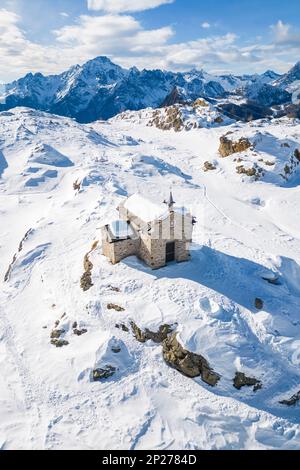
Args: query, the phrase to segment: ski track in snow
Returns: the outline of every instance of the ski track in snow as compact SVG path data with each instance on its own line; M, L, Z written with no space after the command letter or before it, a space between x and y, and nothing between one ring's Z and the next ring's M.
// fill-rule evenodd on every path
M298 275L300 271L300 240L298 232L300 193L297 187L280 187L277 180L254 182L236 175L232 157L220 160L217 153L219 137L230 128L203 129L175 134L120 120L84 126L67 119L17 108L8 116L0 116L3 140L1 151L5 162L0 179L0 218L5 221L0 236L1 281L16 252L8 282L1 282L0 301L0 446L5 449L79 449L235 449L300 448L300 406L288 408L277 403L300 389L299 368L292 358L300 338ZM123 197L138 191L158 202L167 196L171 185L176 201L191 206L197 218L191 262L167 267L154 273L133 257L114 267L101 255L100 227L117 218L116 208ZM199 379L190 380L164 364L160 345L149 342L141 345L129 334L115 328L115 323L128 323L133 318L139 326L155 330L163 323L177 323L179 335L194 351L204 355L222 378L213 390ZM97 361L96 351L106 351L111 337L119 338L126 349L119 354L119 359L126 361L115 375L103 383L90 381L90 374ZM235 371L239 369L262 380L263 389L255 393L250 389L234 390L232 381ZM300 145L299 126L284 119L279 124L269 123L266 131L273 133L280 142L291 135ZM85 293L80 288L80 278L83 273L83 259L95 240L100 241L97 249L91 253L93 287ZM57 176L41 179L37 189L26 185L32 171L42 175L57 162L58 155L63 155L70 166L56 166ZM58 319L69 346L56 348L50 344L50 333ZM280 274L280 285L274 287L261 279L262 273L276 271ZM220 161L217 172L202 172L203 162L212 158ZM71 332L74 321L89 331L78 338ZM123 306L126 310L121 313L106 310L109 301ZM253 308L256 296L264 299L264 308L260 313ZM19 243L29 228L33 229L18 252ZM83 182L80 191L74 191L73 184L78 179ZM244 124L245 132L250 132L255 124ZM232 124L231 130L240 132L241 125ZM109 286L119 287L120 292L113 292Z

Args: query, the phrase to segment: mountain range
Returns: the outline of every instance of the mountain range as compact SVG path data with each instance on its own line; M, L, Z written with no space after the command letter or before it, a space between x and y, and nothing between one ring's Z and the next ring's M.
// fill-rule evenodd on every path
M157 108L165 104L169 105L179 101L191 101L200 97L216 102L220 100L227 105L235 101L237 97L247 103L254 104L259 107L258 116L269 114L265 111L261 112L260 107L269 107L291 103L293 83L300 79L300 61L287 74L281 75L269 70L262 74L245 75L241 76L231 75L223 75L217 76L209 74L202 70L193 70L184 73L159 70L139 70L135 67L128 69L123 68L115 64L107 57L98 57L83 64L74 66L62 74L46 76L40 73L31 73L11 83L4 85L4 90L0 99L0 111L4 111L20 106L24 106L76 119L79 123L87 123L99 120L106 120L126 110L138 110L149 107Z

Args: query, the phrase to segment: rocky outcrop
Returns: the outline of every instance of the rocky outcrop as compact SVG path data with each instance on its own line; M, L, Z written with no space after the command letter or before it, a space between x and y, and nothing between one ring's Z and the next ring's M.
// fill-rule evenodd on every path
M158 110L154 111L153 115L153 119L149 121L149 126L154 126L162 130L169 130L173 129L176 133L182 130L184 126L180 109L176 106L171 106L166 108L164 113L162 113Z
M98 241L95 241L92 246L90 251L84 256L84 272L80 280L80 285L83 291L85 292L89 290L93 285L92 280L92 275L93 263L90 261L89 256L97 247L98 245Z
M295 394L289 399L280 401L279 403L288 406L293 406L297 404L300 400L300 390Z
M294 153L291 155L288 161L285 165L283 169L283 173L281 173L282 178L286 180L287 181L294 176L295 171L299 169L298 168L300 163L300 151L297 149L295 149Z
M220 379L220 376L212 370L205 358L197 354L185 350L180 344L177 339L176 334L173 334L166 338L163 343L163 356L166 363L170 366L174 368L187 377L193 378L201 376L202 380L206 383L212 386L216 385Z
M81 188L81 182L79 182L78 178L73 184L73 188L75 191L79 191Z
M173 330L173 329L170 325L166 324L160 326L158 331L157 332L153 332L146 328L143 332L134 322L131 322L131 326L133 334L137 341L144 343L148 341L149 340L151 340L156 343L162 343L168 336Z
M15 253L13 257L12 261L9 266L5 274L4 278L4 282L8 282L9 281L11 272L15 263L17 259L17 253ZM29 229L25 234L21 241L20 241L18 249L18 253L20 253L23 249L23 245L33 231L33 229Z
M249 177L254 177L256 181L260 179L260 177L264 176L264 172L262 168L255 164L252 167L248 168L247 168L243 165L238 165L236 168L236 172L241 175L245 175Z
M118 312L124 312L125 310L124 308L116 304L110 303L107 305L107 309L110 310L114 310Z
M258 310L262 310L264 306L264 303L262 299L258 298L256 298L255 301L255 308Z
M60 348L64 346L66 346L70 343L68 341L61 339L52 339L50 343L58 348Z
M174 87L170 94L165 98L160 107L162 108L171 106L175 104L185 104L186 100L185 98L178 88L179 87Z
M74 330L73 328L73 333L78 336L82 336L82 335L87 333L87 330L83 328L84 329L80 329L76 328Z
M65 332L65 330L61 329L62 330L55 329L51 331L50 338L53 339L57 339L61 337Z
M216 170L216 166L212 163L208 161L207 160L204 164L203 169L204 172Z
M121 329L123 331L127 333L129 332L129 329L125 324L121 323L120 324L116 324L115 326L117 329Z
M194 108L199 107L209 107L209 103L205 100L201 98L196 99L192 104L193 109Z
M116 368L110 365L108 365L103 368L98 368L93 370L92 375L93 382L94 381L101 381L107 379L115 374L116 370Z
M253 386L253 391L256 391L262 388L262 384L261 381L253 377L247 377L244 373L238 372L236 372L236 374L233 380L233 384L236 389L240 390L242 387L247 386Z
M226 136L222 136L220 139L220 143L219 152L222 157L227 157L235 153L245 151L251 147L252 147L252 145L250 141L246 138L241 138L237 141L234 141L230 139Z
M92 274L93 264L89 259L89 254L86 254L84 258L84 270L85 270L81 278L80 283L82 290L85 291L89 290L93 285L92 280Z

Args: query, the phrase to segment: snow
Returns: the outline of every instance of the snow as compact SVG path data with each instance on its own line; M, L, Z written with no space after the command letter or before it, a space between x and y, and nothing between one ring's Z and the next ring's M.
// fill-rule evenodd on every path
M128 221L121 220L118 220L111 222L109 226L114 237L122 239L123 238L127 238L134 235L133 229L132 229L131 225L126 222Z
M299 283L300 249L299 226L300 210L299 167L288 181L280 176L281 170L296 148L300 148L300 122L286 119L232 124L228 126L178 132L161 130L128 120L117 120L85 126L65 118L17 107L12 113L0 113L1 156L0 197L1 234L0 238L0 448L9 449L300 449L300 420L299 405L289 408L278 403L299 391L300 300ZM171 186L176 202L184 205L196 218L191 261L152 271L134 256L114 266L102 255L100 227L117 220L117 208L130 194L140 194L158 203L167 197ZM173 325L183 346L205 357L222 379L214 389L199 379L188 379L164 363L161 346L150 341L142 345L115 324L129 325L132 320L140 327L157 331L161 324ZM244 136L257 141L258 148L225 158L218 156L219 138L229 130L233 139ZM252 164L262 158L276 162L259 181L236 172L236 157ZM34 149L41 144L72 161L72 166L57 166L28 161ZM232 380L237 370L262 381L263 388L255 393L252 388L234 389ZM91 289L85 293L80 287L85 253L93 264ZM107 363L117 368L116 374L102 382L92 382L92 369L106 367ZM58 349L50 343L50 334L58 319L68 345ZM216 161L216 171L203 172L204 161ZM73 334L74 321L88 332L80 336ZM109 302L120 306L125 310L120 312L106 308ZM25 184L31 179L44 176L37 186ZM265 303L260 311L255 308L256 297ZM73 190L74 181L84 182L79 190ZM7 282L2 281L11 263L10 273ZM96 239L99 247L89 252ZM120 353L112 352L115 345L121 349ZM276 284L267 281L278 279Z
M24 105L24 101L35 109L45 110L75 118L79 121L90 122L96 119L107 119L127 109L141 109L151 106L155 108L160 106L176 86L184 97L193 100L199 96L211 99L226 97L228 92L233 94L233 100L236 94L245 95L245 89L252 84L256 87L260 87L264 84L275 84L276 88L289 84L297 78L297 66L287 74L281 77L270 70L261 75L257 74L241 76L227 75L217 76L201 71L193 70L185 73L160 70L138 70L135 66L129 70L112 63L107 57L98 57L81 65L73 66L59 75L44 76L40 73L30 74L4 86L0 93L0 109L6 110L7 106ZM199 119L205 125L206 121L205 116L200 115Z
M127 199L124 203L124 207L130 212L145 222L151 222L164 216L167 211L168 213L168 207L164 204L159 204L155 203L139 194L134 194L127 198Z

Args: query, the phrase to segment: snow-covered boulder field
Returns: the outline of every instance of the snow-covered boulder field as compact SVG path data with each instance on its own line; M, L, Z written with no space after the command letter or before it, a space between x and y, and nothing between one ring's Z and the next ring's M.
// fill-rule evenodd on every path
M285 118L244 123L219 122L196 126L177 132L149 126L148 110L139 116L134 113L105 122L81 125L70 119L18 107L12 111L0 113L0 442L1 449L297 449L300 445L300 412L298 396L300 389L300 167L297 163L300 147L300 121ZM133 256L114 266L102 255L100 227L118 218L116 207L128 195L138 192L159 203L168 196L171 186L176 203L186 205L196 218L191 261L152 271ZM224 135L234 143L246 138L250 144L224 158L220 153L220 140ZM190 110L203 124L218 117L210 107L202 112ZM257 174L246 170L261 167Z

